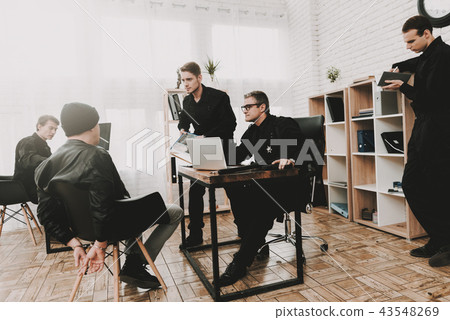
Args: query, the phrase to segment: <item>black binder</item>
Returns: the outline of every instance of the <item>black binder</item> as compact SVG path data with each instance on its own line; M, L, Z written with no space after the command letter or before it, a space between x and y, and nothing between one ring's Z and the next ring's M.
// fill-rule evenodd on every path
M374 152L375 150L374 137L374 131L372 130L358 130L357 132L358 148L358 152Z

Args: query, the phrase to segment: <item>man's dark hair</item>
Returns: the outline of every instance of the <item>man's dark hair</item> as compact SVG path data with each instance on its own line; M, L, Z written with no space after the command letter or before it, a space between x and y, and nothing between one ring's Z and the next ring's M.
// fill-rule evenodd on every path
M416 29L417 31L417 35L419 36L423 36L424 31L428 29L432 34L433 28L430 21L426 17L419 15L410 18L405 22L402 28L402 32L405 33L409 31L410 30Z
M45 126L45 124L48 122L46 121L51 121L57 124L58 125L60 124L59 120L55 117L51 115L44 115L40 116L37 122L36 127L36 132L38 129L38 125Z
M193 74L193 75L197 77L201 74L201 70L199 65L195 62L187 62L189 63L185 63L180 69L181 72L189 72Z
M269 100L267 96L264 92L260 91L253 91L244 95L244 98L248 98L253 97L256 101L256 103L261 104L265 104L266 106L266 110L264 111L268 114L270 114L269 104Z

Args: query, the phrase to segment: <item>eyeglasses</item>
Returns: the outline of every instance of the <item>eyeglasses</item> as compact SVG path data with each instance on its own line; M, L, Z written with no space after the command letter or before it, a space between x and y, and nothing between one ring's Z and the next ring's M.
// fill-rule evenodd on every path
M241 105L241 109L243 112L248 111L254 106L258 106L258 107L263 103L256 103L254 104L249 104L242 106Z

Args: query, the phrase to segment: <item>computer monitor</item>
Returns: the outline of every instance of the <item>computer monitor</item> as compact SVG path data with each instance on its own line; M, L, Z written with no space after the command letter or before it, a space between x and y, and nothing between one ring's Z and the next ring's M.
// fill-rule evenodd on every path
M111 127L111 123L101 123L99 124L100 130L100 140L98 145L106 150L109 150L110 142Z

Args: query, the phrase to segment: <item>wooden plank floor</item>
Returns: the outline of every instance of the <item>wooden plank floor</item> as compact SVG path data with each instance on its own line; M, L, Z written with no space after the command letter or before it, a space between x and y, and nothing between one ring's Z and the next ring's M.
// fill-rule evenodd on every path
M450 301L450 267L431 268L425 259L411 257L408 253L410 249L423 245L427 238L410 241L353 223L332 215L316 213L310 215L302 214L304 232L324 237L329 243L328 254L321 252L317 244L312 241L303 242L307 259L304 284L249 297L240 301ZM3 232L0 239L0 301L67 301L75 276L72 251L46 255L44 238L35 232L39 246L33 246L26 229L16 231ZM121 301L213 301L178 248L180 241L179 228L166 245L156 262L168 288L167 294L160 290L146 291L121 283ZM247 276L232 286L223 288L223 293L280 280L293 278L295 271L295 251L292 245L285 243L271 245L270 258L264 261L256 261L251 267ZM87 275L82 283L77 297L77 301L111 301L113 294L113 281L109 273L105 271L100 274ZM231 214L220 214L218 218L220 240L237 238ZM195 256L202 268L212 279L211 251L201 251ZM220 267L222 273L238 246L232 245L220 249ZM275 223L274 231L283 232L282 224ZM205 228L205 237L209 239L209 228Z

